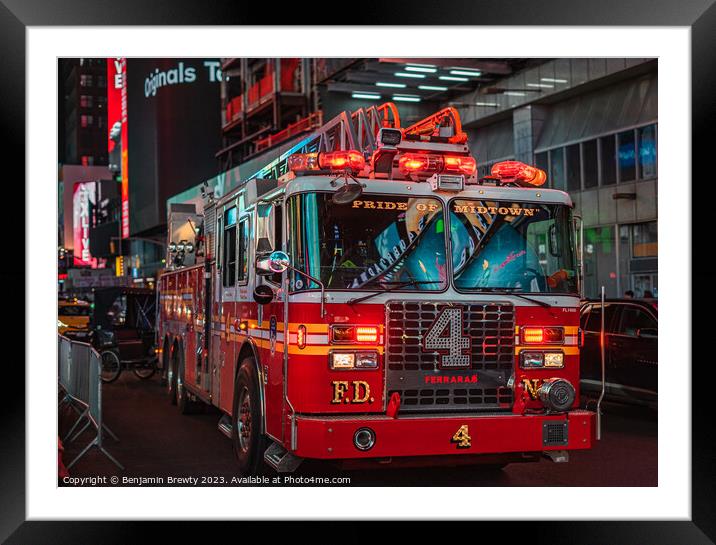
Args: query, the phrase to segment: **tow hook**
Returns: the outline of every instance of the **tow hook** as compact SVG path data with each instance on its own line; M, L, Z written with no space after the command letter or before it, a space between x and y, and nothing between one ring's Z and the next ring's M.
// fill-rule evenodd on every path
M553 450L551 451L545 451L542 453L544 457L550 460L555 463L565 463L569 461L569 455L568 451L564 450Z

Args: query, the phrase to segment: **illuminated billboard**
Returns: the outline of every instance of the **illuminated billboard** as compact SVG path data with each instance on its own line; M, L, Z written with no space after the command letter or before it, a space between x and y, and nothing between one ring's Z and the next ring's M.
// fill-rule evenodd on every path
M79 182L74 184L73 203L73 231L74 253L74 266L79 267L88 266L94 268L98 268L98 262L96 258L93 258L90 252L90 235L92 208L96 205L96 182Z

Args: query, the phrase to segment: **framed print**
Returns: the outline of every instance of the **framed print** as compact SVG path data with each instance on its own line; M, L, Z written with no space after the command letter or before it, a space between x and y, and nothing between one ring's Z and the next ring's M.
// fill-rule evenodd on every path
M709 145L713 110L716 10L708 1L697 4L540 6L521 4L361 7L347 26L268 26L255 14L243 18L234 4L172 3L171 14L160 6L53 3L3 0L0 11L3 70L0 80L7 155L26 191L8 191L8 234L22 233L24 259L11 255L6 271L8 353L16 337L19 305L25 304L25 369L9 363L0 534L9 543L126 542L144 528L122 520L160 520L173 529L178 520L349 520L357 536L367 520L490 521L496 529L552 543L712 543L716 536L709 414L711 378L691 339L707 338L710 285Z

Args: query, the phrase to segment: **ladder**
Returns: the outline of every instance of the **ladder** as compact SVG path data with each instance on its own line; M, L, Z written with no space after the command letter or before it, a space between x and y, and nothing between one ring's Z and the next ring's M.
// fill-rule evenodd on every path
M344 111L339 114L248 178L246 182L253 179L277 179L287 173L287 160L289 156L298 153L311 153L355 149L371 155L376 149L376 138L379 130L384 127L400 129L400 122L399 113L394 103L388 102L377 106L372 106L368 108L361 108L353 112Z

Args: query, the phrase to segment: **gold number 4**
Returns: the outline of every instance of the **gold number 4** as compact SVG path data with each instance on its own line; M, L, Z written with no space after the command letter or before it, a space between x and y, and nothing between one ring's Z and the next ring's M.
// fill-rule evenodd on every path
M462 425L452 437L451 442L456 443L458 448L467 448L471 447L471 438L469 434L469 430L467 425Z

